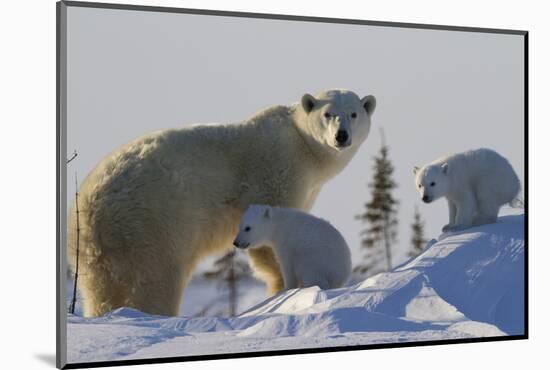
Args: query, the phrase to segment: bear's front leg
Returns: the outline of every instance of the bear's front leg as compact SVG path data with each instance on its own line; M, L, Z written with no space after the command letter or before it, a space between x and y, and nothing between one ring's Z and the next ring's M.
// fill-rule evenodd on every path
M456 221L455 225L447 229L447 231L457 231L465 229L471 227L473 223L474 217L476 213L476 202L474 194L470 191L463 193L461 199L457 203Z
M448 204L449 220L448 224L444 226L443 225L442 231L445 232L449 231L451 229L455 226L457 222L456 221L457 210L456 206L452 200L448 199L447 200Z
M300 283L296 276L296 275L291 267L292 266L283 266L283 271L284 289L286 290L299 288L300 287Z
M250 263L255 275L267 284L267 294L271 296L284 289L284 283L283 278L279 264L271 247L266 246L261 248L249 249L248 254L250 259Z

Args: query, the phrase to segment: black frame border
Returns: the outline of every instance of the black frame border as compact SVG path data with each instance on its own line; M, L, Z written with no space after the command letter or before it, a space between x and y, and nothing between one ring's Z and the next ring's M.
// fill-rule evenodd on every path
M501 29L393 22L277 14L226 11L216 10L92 2L70 1L63 0L56 3L56 126L57 133L56 146L56 173L57 177L56 192L57 207L56 214L56 296L56 367L60 369L70 369L182 362L302 354L324 353L363 350L409 347L525 340L529 338L529 291L528 287L529 273L528 267L529 255L529 248L525 247L524 272L524 335L477 338L453 339L426 341L312 348L219 354L187 356L161 357L146 359L105 361L76 363L66 363L66 311L63 267L66 260L62 247L66 239L65 223L66 219L65 195L66 165L65 161L66 151L66 33L66 15L67 7L78 7L102 9L191 14L200 15L325 23L330 23L433 30L517 35L523 36L524 46L524 203L524 237L526 247L529 239L528 194L529 182L528 178L529 168L528 158L529 86L529 60L528 31L524 30Z

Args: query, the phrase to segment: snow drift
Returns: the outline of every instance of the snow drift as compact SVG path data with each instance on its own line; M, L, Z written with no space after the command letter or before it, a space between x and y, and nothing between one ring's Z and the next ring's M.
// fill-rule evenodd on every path
M339 289L323 291L316 287L285 291L263 302L236 317L228 318L207 317L201 318L151 316L129 308L121 308L99 318L87 319L76 316L68 316L68 359L70 363L125 359L262 351L286 349L324 347L511 335L524 334L524 215L500 217L497 223L469 229L462 232L442 235L436 240L429 242L424 253L390 272L379 274L355 285Z

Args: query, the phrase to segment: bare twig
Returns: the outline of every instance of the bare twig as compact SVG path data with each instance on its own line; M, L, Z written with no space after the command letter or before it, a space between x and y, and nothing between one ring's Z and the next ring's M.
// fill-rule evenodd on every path
M80 229L79 217L78 190L78 185L77 174L75 170L75 200L76 222L76 261L74 281L73 292L73 296L70 308L70 313L74 315L75 306L76 302L77 288L79 268L79 251ZM75 155L73 158L77 156Z
M78 155L78 154L76 150L74 150L72 157L67 160L67 164L68 164L75 159Z

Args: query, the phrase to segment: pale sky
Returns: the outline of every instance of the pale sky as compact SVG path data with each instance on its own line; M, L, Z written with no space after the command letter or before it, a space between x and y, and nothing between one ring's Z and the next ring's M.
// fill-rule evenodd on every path
M245 119L270 106L298 102L302 95L332 88L345 88L355 91L360 97L370 94L377 96L377 108L372 120L371 134L346 169L323 188L311 213L328 220L342 232L353 252L354 264L360 260L359 233L363 227L353 216L361 213L369 195L367 184L372 176L373 157L380 149L380 128L384 129L398 185L394 195L399 201L399 240L393 251L399 263L410 246L410 227L415 203L426 221L426 238L436 238L447 221L447 206L444 199L430 205L422 204L415 189L412 168L447 154L482 147L492 148L508 158L523 183L524 175L524 80L523 36L513 35L335 24L68 7L68 75L67 158L76 149L80 155L68 166L68 197L74 194L74 170L82 180L96 163L117 147L142 134L164 128L183 127L194 123L235 122Z

